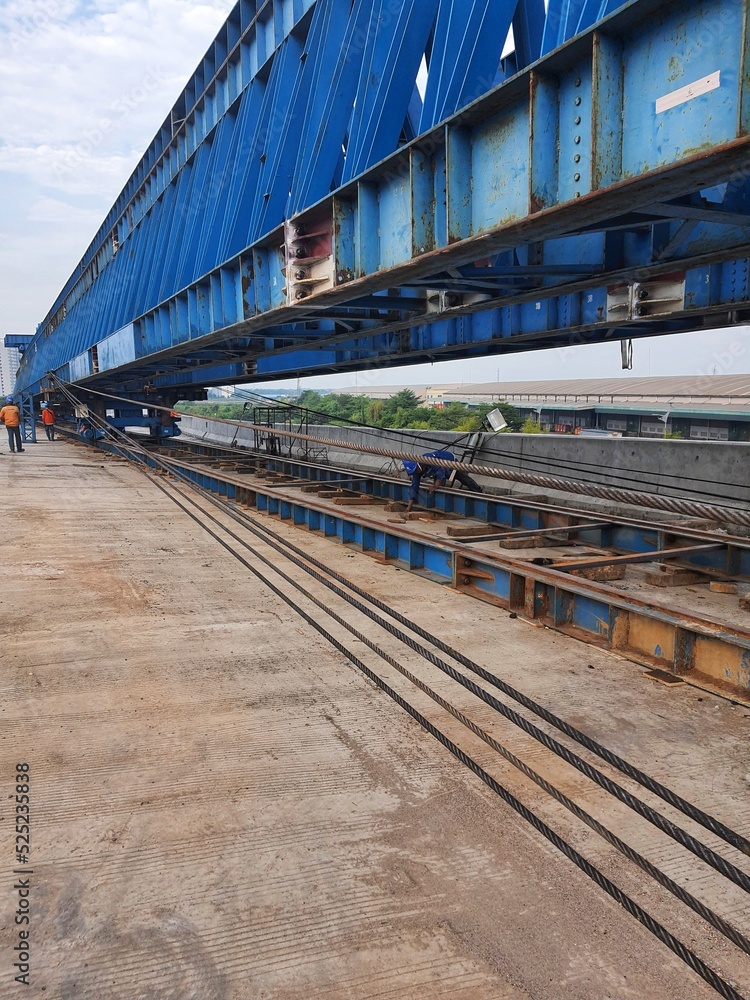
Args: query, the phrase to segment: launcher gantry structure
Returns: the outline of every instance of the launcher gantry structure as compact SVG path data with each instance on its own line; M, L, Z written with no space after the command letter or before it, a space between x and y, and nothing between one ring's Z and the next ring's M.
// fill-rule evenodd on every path
M138 399L200 396L208 386L634 338L742 322L749 314L750 41L748 0L551 0L546 14L544 0L239 0L24 352L15 390L26 399L49 391L54 379Z

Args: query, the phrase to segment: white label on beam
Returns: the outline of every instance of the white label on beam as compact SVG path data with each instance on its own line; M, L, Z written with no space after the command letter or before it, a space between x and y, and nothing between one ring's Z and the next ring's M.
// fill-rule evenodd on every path
M656 115L687 102L696 97L714 90L720 88L720 70L701 78L693 83L672 92L656 100Z

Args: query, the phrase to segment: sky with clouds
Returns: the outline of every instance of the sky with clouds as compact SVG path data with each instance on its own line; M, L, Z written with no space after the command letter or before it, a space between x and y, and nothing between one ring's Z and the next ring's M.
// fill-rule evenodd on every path
M0 0L0 330L0 334L33 332L79 260L107 212L232 7L232 0ZM622 375L618 343L463 362L452 362L378 372L377 382L428 384L509 379L611 376ZM634 344L634 375L750 373L750 336L745 328L655 339ZM352 375L309 380L313 384L341 387L355 383Z

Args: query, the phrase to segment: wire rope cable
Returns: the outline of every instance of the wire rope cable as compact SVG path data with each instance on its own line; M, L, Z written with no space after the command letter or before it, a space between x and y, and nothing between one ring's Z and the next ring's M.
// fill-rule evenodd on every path
M201 527L253 573L259 579L299 614L306 621L330 642L379 687L406 711L460 761L471 770L520 815L530 823L597 884L637 919L711 986L720 995L733 1000L743 1000L735 988L708 966L665 928L586 859L506 789L422 714L412 706L330 633L317 621L309 615L287 595L277 587L226 542L174 497L150 473L145 472L149 479L164 493L168 496L186 513L198 523ZM349 625L337 615L331 615L331 610L321 602L317 601L298 584L282 572L280 576L311 600L327 614L352 631ZM131 454L135 453L142 465L155 458L139 445L130 442L127 436L118 431L118 436L125 439L127 449ZM240 541L257 557L275 572L279 573L278 568L259 554L226 527L217 522L220 528L235 539ZM736 944L746 950L746 940L740 934L738 940L734 939L739 933L727 925L730 932L729 937ZM372 649L382 655L378 647L359 633L355 632ZM401 669L397 663L388 653L383 658L397 669ZM694 910L707 919L716 927L717 923L711 919L712 911L708 910L709 916L705 916L699 909ZM224 512L237 520L231 505L227 504ZM216 522L216 520L198 505L196 501L190 499L191 503ZM470 724L468 728L481 738L479 728ZM428 694L427 686L415 679L418 686ZM726 923L714 914L720 925ZM185 476L189 486L196 486ZM615 839L619 839L609 831L605 832ZM501 748L498 752L510 759ZM683 898L683 902L692 905L687 898ZM437 696L437 704L444 700ZM170 484L172 490L176 490L175 484ZM698 906L703 908L703 904L696 900ZM574 810L581 808L572 803ZM368 618L372 616L365 608ZM202 493L202 487L197 487L198 491ZM686 893L678 886L679 892ZM726 929L718 927L723 933ZM524 774L527 766L523 765ZM528 771L535 774L529 767ZM611 844L611 839L605 835ZM660 873L665 879L669 878ZM211 500L216 499L208 495ZM447 707L447 703L440 707ZM348 595L343 595L349 600Z

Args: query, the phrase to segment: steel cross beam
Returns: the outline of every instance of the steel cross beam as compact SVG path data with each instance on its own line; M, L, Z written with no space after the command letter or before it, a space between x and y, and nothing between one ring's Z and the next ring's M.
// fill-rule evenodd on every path
M550 5L544 40L585 30L505 81L498 43L513 20L522 41L516 64L533 57L532 0L341 2L337 0L270 0L258 6L242 0L164 128L113 209L95 243L24 355L18 385L37 392L50 369L66 380L135 387L146 364L158 386L202 385L434 359L532 349L577 341L682 331L705 320L735 323L748 302L745 252L749 244L748 3L735 0L633 0L625 5L564 0ZM187 359L240 337L249 341L245 357L223 365L205 355L199 366ZM423 92L414 85L422 56L428 77ZM420 103L419 136L405 143ZM472 268L482 280L494 275L495 287L472 282Z

